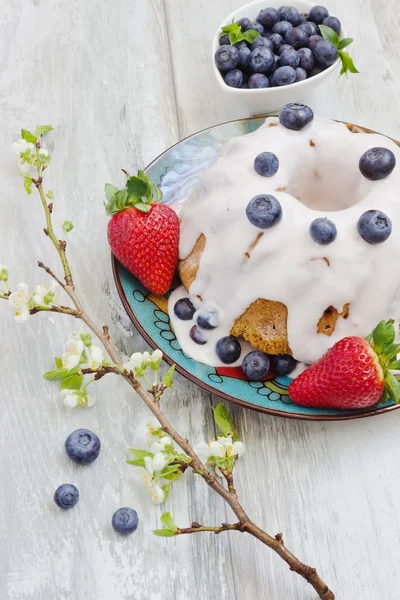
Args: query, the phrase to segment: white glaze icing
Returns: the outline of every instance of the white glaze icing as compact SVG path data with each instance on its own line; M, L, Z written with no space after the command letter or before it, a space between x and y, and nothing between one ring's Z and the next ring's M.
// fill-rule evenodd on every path
M397 319L400 294L400 150L390 139L377 134L352 134L344 124L316 117L311 124L298 133L284 128L274 116L255 132L232 140L226 146L220 158L202 177L197 188L184 206L181 225L180 258L184 259L190 254L199 236L203 233L207 239L197 275L189 291L192 299L199 295L203 300L202 306L212 306L219 311L220 326L209 333L208 343L200 347L189 338L189 331L194 322L179 321L172 310L177 299L186 293L181 287L170 296L169 309L172 324L184 352L201 362L215 366L221 364L215 352L215 341L228 334L234 322L258 297L281 302L288 307L288 340L295 359L307 363L315 362L338 340L348 335L366 336L380 320L393 317ZM282 205L282 220L275 226L265 231L248 260L244 255L261 231L248 221L245 210L248 203L256 194L273 194ZM374 145L392 149L397 159L397 166L391 175L380 181L370 181L363 177L358 166L361 155ZM393 230L386 242L376 245L367 244L357 233L357 222L362 213L370 209L379 209L391 218ZM337 226L337 239L329 245L323 247L314 242L309 233L309 225L316 217L329 217ZM340 312L347 302L351 305L347 321L339 317L332 337L317 333L317 323L327 306L335 306ZM261 177L254 169L254 158L263 151L273 152L279 159L279 170L272 178ZM275 190L286 187L286 192ZM246 343L243 353L249 349Z

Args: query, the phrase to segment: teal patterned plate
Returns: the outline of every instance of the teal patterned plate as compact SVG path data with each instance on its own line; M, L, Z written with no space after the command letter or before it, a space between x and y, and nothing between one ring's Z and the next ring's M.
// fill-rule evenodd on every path
M197 362L183 353L172 329L167 311L167 297L155 297L146 290L137 279L113 258L113 268L115 280L120 297L129 316L137 328L152 348L160 348L169 364L175 363L178 371L187 378L204 389L220 398L263 412L286 417L311 420L335 420L359 418L378 414L392 410L399 406L390 401L365 410L351 411L326 410L303 407L293 404L288 395L288 386L291 380L286 377L280 377L262 382L250 382L244 379L240 368L227 367L215 368ZM229 139L255 131L264 123L265 119L260 117L226 123L200 132L180 142L162 154L146 169L154 183L159 184L163 192L163 201L175 208L179 208L187 199L195 187L202 172L209 168L218 158L225 144Z

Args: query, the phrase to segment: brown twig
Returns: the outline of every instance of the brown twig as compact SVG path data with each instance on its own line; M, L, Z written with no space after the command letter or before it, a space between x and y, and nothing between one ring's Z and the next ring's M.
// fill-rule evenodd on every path
M233 477L231 473L224 474L228 484L228 490L209 471L205 465L196 454L187 440L182 437L172 426L163 414L156 396L146 391L133 374L126 371L123 367L115 349L112 345L107 327L99 328L87 314L75 292L71 271L66 256L65 247L56 237L52 228L51 211L47 205L42 186L41 169L38 180L34 182L39 192L46 218L46 231L58 253L63 266L65 279L65 284L47 267L42 263L38 265L56 280L70 297L76 309L74 315L81 319L101 342L115 365L111 367L103 367L97 370L87 369L81 369L82 374L95 372L95 378L99 379L110 372L119 374L125 379L157 419L162 428L166 432L191 460L181 467L185 470L190 466L195 473L201 476L208 486L224 499L231 508L238 519L238 523L232 524L223 523L220 527L206 527L192 522L192 527L184 529L178 529L177 535L210 531L218 534L223 531L236 530L248 533L277 553L288 565L291 570L297 573L307 581L314 589L321 600L334 600L335 596L318 574L315 569L303 563L286 548L280 533L273 537L264 531L250 520L240 503L233 482Z

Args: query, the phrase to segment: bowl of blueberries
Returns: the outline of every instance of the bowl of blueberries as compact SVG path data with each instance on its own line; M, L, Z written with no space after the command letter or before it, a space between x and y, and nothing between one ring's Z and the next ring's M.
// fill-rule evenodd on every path
M283 105L301 100L330 76L335 73L342 62L342 72L357 72L350 57L343 49L353 41L350 37L346 39L340 20L329 13L328 9L323 6L317 6L305 0L294 0L290 6L280 6L281 0L257 0L238 9L224 20L218 29L213 40L212 56L214 73L223 92L245 105L252 115L262 114L275 110Z

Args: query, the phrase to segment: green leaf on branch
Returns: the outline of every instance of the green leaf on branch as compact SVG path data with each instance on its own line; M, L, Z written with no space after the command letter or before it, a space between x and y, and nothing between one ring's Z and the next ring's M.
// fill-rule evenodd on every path
M57 369L46 372L43 376L45 379L50 380L56 380L63 379L68 376L69 372L67 369L59 368L57 368Z
M83 377L84 376L75 374L76 375L70 375L64 378L61 382L60 386L60 390L66 389L75 390L79 390L81 387L83 381Z
M168 388L172 388L173 386L173 376L175 371L176 365L172 365L165 374L162 379L162 384L166 386Z
M30 143L36 144L37 138L34 134L29 131L25 129L21 129L21 138Z
M165 498L166 500L169 494L172 483L172 481L168 483L161 486L161 488L163 491L165 495Z
M54 199L54 195L52 191L50 190L46 193L46 197L50 200L52 201Z
M53 130L53 127L50 125L43 125L41 126L37 126L36 130L35 131L35 136L38 138Z
M57 368L58 369L62 369L62 359L58 357L55 357L55 364Z
M71 221L65 220L62 225L62 228L65 234L69 233L74 227L73 223Z
M221 402L217 407L213 408L215 422L224 435L229 435L232 431L232 427L231 418L229 413L225 406Z
M149 457L153 458L154 456L154 454L150 452L144 450L138 449L129 448L129 451L138 459L144 459L145 457Z
M32 177L25 173L23 173L24 179L24 188L29 196L32 192L31 185L32 187Z
M145 468L145 464L144 459L130 459L126 461L129 464L140 467Z
M176 532L178 528L169 512L165 512L160 518L160 520L164 527L168 530L173 531L171 532Z
M153 534L160 537L173 537L177 534L176 533L170 530L166 529L159 529L157 530L153 530Z
M346 47L348 46L354 41L353 38L345 38L341 40L340 39L338 46L337 45L338 50L342 50Z

